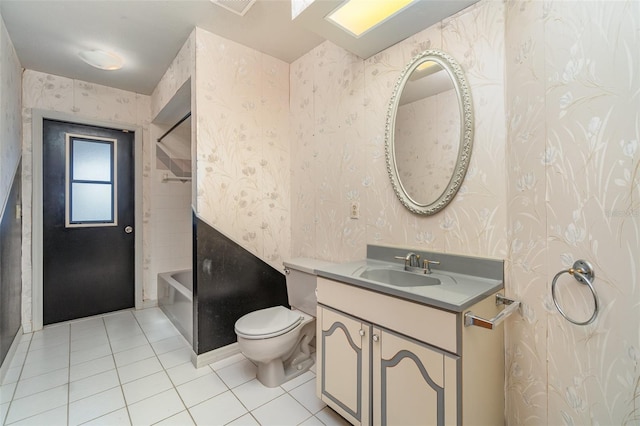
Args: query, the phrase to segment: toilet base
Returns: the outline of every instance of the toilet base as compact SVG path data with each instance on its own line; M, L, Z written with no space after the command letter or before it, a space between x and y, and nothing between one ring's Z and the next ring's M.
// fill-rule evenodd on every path
M268 363L257 363L257 378L265 387L274 388L306 372L313 365L314 361L311 357L309 357L294 364L291 364L286 367L280 360Z
M284 334L272 338L257 340L245 339L238 335L238 343L245 357L257 365L257 379L266 387L274 388L306 372L314 363L313 351L316 325L315 318L305 315L305 319L299 326ZM279 355L274 358L270 355Z

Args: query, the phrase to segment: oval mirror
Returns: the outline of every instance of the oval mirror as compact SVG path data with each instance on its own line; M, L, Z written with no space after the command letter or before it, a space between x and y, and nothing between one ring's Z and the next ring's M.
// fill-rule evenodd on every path
M469 164L473 140L473 119L470 93L462 70L458 63L448 54L435 50L427 50L416 56L402 71L392 94L387 115L385 148L387 167L393 188L403 205L416 214L432 215L443 209L454 197L461 185Z

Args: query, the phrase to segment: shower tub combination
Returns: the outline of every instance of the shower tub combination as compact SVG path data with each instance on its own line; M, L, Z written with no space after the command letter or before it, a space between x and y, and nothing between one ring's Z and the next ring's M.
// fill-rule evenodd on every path
M192 270L181 270L168 272L158 274L158 305L174 325L178 329L191 345L193 345L193 307L192 303L193 299L193 275Z

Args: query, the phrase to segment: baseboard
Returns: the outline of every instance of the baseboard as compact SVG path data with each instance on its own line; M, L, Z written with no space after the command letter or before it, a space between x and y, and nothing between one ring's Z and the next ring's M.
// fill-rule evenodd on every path
M23 334L26 334L31 333L35 330L32 329L32 324L33 324L30 320L29 322L23 323L22 326L22 330Z
M238 353L241 353L237 342L221 347L211 351L206 352L202 354L198 355L192 352L191 358L193 365L197 368L216 362L229 357Z
M22 339L23 334L22 327L20 327L14 338L5 358L2 363L0 367L0 383L3 382L7 372L9 369L12 362L13 358Z
M142 306L139 308L136 309L144 309L156 307L158 306L158 302L157 299L147 299L142 302Z

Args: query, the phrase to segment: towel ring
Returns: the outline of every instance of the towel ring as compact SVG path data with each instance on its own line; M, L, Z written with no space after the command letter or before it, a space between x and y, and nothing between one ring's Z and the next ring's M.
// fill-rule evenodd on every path
M599 310L599 300L596 292L593 286L593 280L595 277L593 269L590 263L584 260L579 260L574 263L573 268L572 268L558 272L553 279L552 284L552 299L557 309L564 318L576 325L587 325L593 322L597 317ZM556 284L559 277L566 272L571 275L580 283L588 286L592 294L595 306L594 311L590 318L585 321L577 321L569 317L562 309L556 299Z

